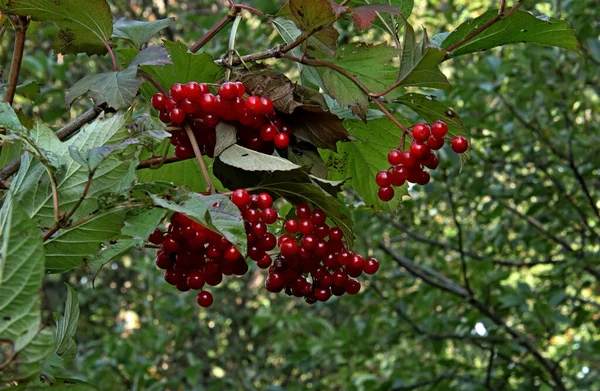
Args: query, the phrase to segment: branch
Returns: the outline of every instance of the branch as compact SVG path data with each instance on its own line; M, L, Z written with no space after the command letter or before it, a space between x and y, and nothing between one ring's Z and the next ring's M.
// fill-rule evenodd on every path
M207 184L207 191L211 194L215 194L215 187L211 180L209 172L207 168L203 159L202 154L200 150L195 137L191 128L188 124L185 124L184 127L187 135L191 143L194 153L199 164L205 180Z
M96 106L81 115L65 126L57 131L56 134L57 138L62 141L79 131L81 127L97 118L104 110L104 106ZM3 185L5 180L15 174L19 169L21 164L20 159L15 159L5 166L0 172L0 189L5 188Z
M28 25L28 21L27 17L15 17L16 25L16 34L14 47L9 76L8 80L8 84L5 96L5 101L12 106L18 84L18 80L20 72L23 56L26 37L26 33Z
M195 53L199 50L215 36L226 26L231 22L240 11L240 7L232 7L226 15L213 26L209 30L209 31L190 47L190 52Z
M144 169L148 168L152 169L157 168L156 166L160 164L168 164L186 160L189 159L180 159L174 155L166 157L166 158L162 156L154 157L144 160L140 161L136 169Z
M495 348L493 345L490 350L490 354L487 367L485 383L484 383L487 388L490 388L491 384L492 375L493 369L493 362L495 354Z
M449 54L457 48L464 44L490 27L501 19L508 17L518 10L519 7L523 4L524 0L518 0L518 2L505 14L501 12L489 21L483 25L479 28L473 31L466 36L461 40L450 46L446 50ZM503 10L505 1L502 0L501 8Z

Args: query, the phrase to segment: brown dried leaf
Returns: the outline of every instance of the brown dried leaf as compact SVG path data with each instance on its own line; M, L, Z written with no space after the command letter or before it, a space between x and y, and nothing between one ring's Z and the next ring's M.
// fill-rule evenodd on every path
M387 4L369 4L352 9L352 13L354 18L355 23L360 30L364 30L370 26L377 16L377 12L381 12L396 15L400 15L400 11L397 7Z

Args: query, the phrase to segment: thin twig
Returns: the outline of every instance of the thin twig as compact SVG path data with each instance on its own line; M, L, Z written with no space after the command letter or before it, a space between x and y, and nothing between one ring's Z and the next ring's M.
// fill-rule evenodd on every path
M26 37L26 33L28 25L28 21L27 17L16 17L16 27L15 25L16 33L14 47L8 80L8 84L4 100L9 104L12 105L18 84L18 80L22 63Z
M228 24L232 21L239 12L241 8L231 8L227 14L213 26L209 30L209 31L190 47L190 52L195 53L199 50L223 29Z
M194 153L199 164L205 180L207 184L207 191L212 194L216 193L215 192L215 187L211 180L209 172L203 159L202 154L200 150L195 137L191 128L188 124L185 124L184 127L187 135L191 143Z
M504 13L506 5L506 0L500 0L500 5L498 13L500 15Z
M54 175L50 169L46 168L47 171L49 176L52 193L53 203L54 219L56 225L60 220L59 199L57 186L56 181Z
M107 41L103 41L104 44L111 58L113 66L113 70L116 72L120 71L119 70L118 64L114 53L110 45Z
M402 146L404 145L404 141L406 133L408 133L408 129L402 124L387 110L383 104L376 99L373 99L373 101L384 114L397 126L403 131Z
M174 156L169 156L165 158L164 156L160 156L147 159L139 162L139 163L136 169L144 169L149 168L154 169L159 167L155 167L162 162L163 165L183 161L188 159L182 160L173 155ZM191 159L193 158L188 158Z
M487 367L486 373L485 386L490 389L491 384L493 369L493 364L495 353L495 347L493 344L490 350L490 354Z
M149 82L161 93L166 94L167 92L165 89L156 79L146 72L142 70L138 70L137 74Z

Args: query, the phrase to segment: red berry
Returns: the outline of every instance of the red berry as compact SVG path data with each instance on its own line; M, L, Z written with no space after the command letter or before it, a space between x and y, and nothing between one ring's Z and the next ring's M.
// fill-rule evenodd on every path
M444 144L444 139L442 138L437 138L433 135L428 138L427 143L427 144L431 150L438 150L442 148Z
M418 124L413 127L413 137L417 143L418 142L422 143L426 142L429 137L431 132L430 131L429 126L426 124Z
M435 170L437 168L439 164L439 160L437 156L433 153L431 153L427 161L424 162L423 165L428 168Z
M220 269L217 273L211 274L206 273L206 284L210 285L211 286L216 286L220 284L222 282L223 278L222 273L221 275Z
M339 252L337 259L339 265L344 266L344 267L349 265L352 259L353 255L352 253L347 250L342 250L344 251Z
M257 236L260 237L264 235L267 231L267 227L265 223L261 222L258 222L254 224L252 228L252 233Z
M420 185L426 185L430 180L430 174L426 171L422 170L416 181L417 184Z
M260 193L258 196L258 206L262 209L268 208L272 207L273 203L273 200L271 196L267 193Z
M197 101L193 101L186 98L179 103L179 107L187 114L195 114L199 112L200 111L200 107Z
M250 209L246 209L243 213L243 216L248 222L255 223L260 219L260 214L257 209L252 208L248 208Z
M281 256L282 255L285 257L292 257L298 254L299 248L299 247L295 240L286 240L279 244Z
M218 93L223 99L228 100L234 99L237 95L238 93L238 89L235 83L226 82L221 85L218 90Z
M258 261L257 262L257 266L262 269L266 269L270 267L272 262L270 255L266 254Z
M193 81L188 83L184 86L184 94L187 99L193 101L197 101L201 98L204 93L204 92L199 83Z
M278 215L276 210L272 208L265 208L261 213L261 220L266 224L272 224L276 222L278 217Z
M202 289L205 283L205 276L203 272L197 270L193 270L188 273L187 278L187 284L191 289L196 290Z
M174 83L170 89L170 94L173 99L178 102L183 99L185 98L184 86L180 83Z
M165 110L165 105L167 98L166 94L158 93L153 96L151 101L152 105L156 110L160 111Z
M154 244L158 245L162 243L164 239L162 231L161 231L158 229L157 229L150 235L149 240L150 242Z
M159 119L164 123L169 123L170 121L170 115L168 111L161 111L159 114Z
M339 241L341 241L343 237L343 232L340 228L336 227L331 229L330 228L329 235L330 240Z
M171 109L170 116L171 121L175 124L180 124L184 121L186 117L186 113L181 109L176 107L172 111Z
M320 209L316 209L312 211L311 219L310 217L311 221L314 225L317 225L324 224L326 220L326 215L324 211Z
M391 182L391 175L387 172L389 171L380 171L376 176L376 183L377 183L379 187L385 187L390 186Z
M298 204L296 207L296 215L301 219L310 219L311 215L312 215L311 210L309 206L305 204Z
M406 179L406 168L403 166L396 166L398 167L394 167L391 171L390 177L391 177L390 181L393 186L401 186L405 183Z
M261 128L260 133L261 138L265 141L272 141L277 136L278 132L278 130L275 126L271 125L266 125Z
M301 241L302 245L306 250L311 251L315 250L317 246L318 240L316 237L310 234L306 234L308 235L304 235Z
M320 289L316 289L314 293L316 299L323 302L327 301L331 297L331 293L330 289L322 288L318 288Z
M416 157L412 155L413 154L409 151L405 151L402 155L402 163L405 167L410 168L418 167L419 163Z
M210 307L213 303L213 297L211 293L207 291L202 291L198 293L197 298L197 303L202 307L206 308Z
M272 100L266 97L262 97L261 99L260 97L260 110L259 114L267 115L273 112L273 105Z
M383 187L379 189L378 194L379 199L386 202L391 200L394 196L394 189L391 187Z
M176 107L177 107L177 101L176 101L172 98L170 97L166 100L165 105L165 110L170 112L172 110Z
M309 219L304 219L299 221L299 232L303 234L309 234L313 232L313 226L314 228L312 221Z
M446 123L442 121L439 120L431 124L431 131L433 136L439 139L443 139L443 138L448 132L448 127Z
M402 154L403 153L396 149L392 150L388 153L388 162L392 165L394 166L403 163Z
M234 262L241 258L241 255L239 251L236 247L232 245L226 250L224 255L227 260L231 262Z
M354 254L350 263L348 266L348 268L353 269L360 269L362 270L364 266L364 258L358 254Z
M341 270L337 270L333 275L333 285L339 287L344 287L348 279L348 276L346 272Z
M180 144L175 147L175 154L179 160L185 160L190 158L194 156L194 153L192 147L187 145L181 144Z
M299 225L298 220L294 219L290 219L286 221L284 225L284 228L288 233L293 234L297 233L298 231Z
M374 258L368 258L365 262L363 269L365 273L370 275L374 274L378 271L379 267L379 262Z
M279 292L283 289L284 283L284 279L283 277L280 273L274 272L273 273L269 273L265 282L265 286L268 291L271 292L275 293Z
M261 244L265 251L270 251L274 249L277 245L277 240L275 236L271 233L266 232L268 233L264 234L260 240Z
M201 97L199 101L200 106L205 113L210 114L214 114L216 109L215 100L215 96L210 93L206 93L201 96Z
M457 136L452 139L451 143L451 147L454 152L459 153L464 153L468 148L468 142L465 137L459 136Z
M289 145L289 136L285 133L279 133L274 137L273 141L275 145L276 148L280 149L284 149L288 147Z
M167 283L171 285L176 285L178 281L178 273L173 269L167 269L164 274L164 278Z
M178 241L176 241L170 237L166 238L165 238L162 244L165 253L174 253L178 250L179 246L177 242Z
M237 189L232 193L231 197L231 201L239 208L241 208L249 205L250 203L250 196L248 192L244 189Z
M410 149L410 154L415 157L418 161L422 161L427 160L428 156L429 158L430 151L429 147L425 144L419 143L412 143Z
M237 97L238 97L242 98L245 93L245 87L240 81L234 83L236 87Z
M205 126L212 129L216 127L220 121L220 119L217 115L207 114L202 117L202 121Z
M260 98L257 96L251 96L246 99L245 104L247 110L249 114L253 115L257 115L260 114L259 112L261 105Z
M345 285L346 294L347 293L352 295L357 294L360 290L361 286L359 282L357 280L353 279L348 279L348 280Z
M156 260L156 264L157 268L165 270L173 267L173 263L170 256L165 253L161 250L160 249L157 253Z

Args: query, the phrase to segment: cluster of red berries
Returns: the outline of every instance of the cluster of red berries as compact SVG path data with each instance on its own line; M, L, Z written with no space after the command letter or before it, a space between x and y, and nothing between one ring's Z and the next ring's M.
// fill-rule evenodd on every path
M345 294L357 294L361 287L359 280L354 279L363 273L370 274L376 273L379 268L379 262L373 258L365 259L360 255L346 248L346 244L343 239L343 232L339 227L329 226L326 222L326 214L320 209L311 209L307 204L298 204L295 210L296 218L290 218L284 223L284 228L287 233L279 237L278 241L279 251L273 264L269 268L269 272L266 282L266 289L271 292L283 292L298 297L303 297L310 305L318 301L328 301L332 295L341 296ZM269 265L263 264L258 267L266 267Z
M291 128L281 122L274 110L272 101L268 97L247 96L244 85L240 82L227 82L220 85L217 94L212 94L205 83L190 82L186 84L175 83L170 89L170 95L158 93L152 97L152 106L159 111L159 120L181 128L172 130L171 142L175 147L175 153L178 158L183 159L192 158L193 150L187 134L181 127L190 126L202 153L213 158L216 141L215 127L223 120L236 126L237 131L238 143L248 148L272 155L275 148L283 149L288 147L292 133Z
M211 293L203 289L204 285L217 286L222 282L224 276L234 275L241 276L247 273L248 265L245 259L234 245L224 237L210 230L181 213L174 213L170 220L170 224L165 234L159 228L150 236L149 241L154 244L161 246L156 255L156 267L165 270L164 277L165 281L183 292L190 290L201 290L197 296L197 302L201 307L210 307L214 301ZM272 208L273 202L272 198L268 193L255 194L251 196L244 190L249 200L248 205L242 210L248 241L260 241L260 251L257 246L248 248L248 253L255 257L268 257L270 262L270 257L265 253L276 248L276 237L267 231L267 226L276 222L278 218L278 212ZM236 200L237 191L233 195L231 199Z
M424 168L435 170L439 164L438 158L433 151L441 149L444 145L446 139L451 140L451 149L457 153L464 153L468 148L468 142L463 136L457 136L451 139L447 137L448 127L443 121L436 121L430 125L423 123L415 125L409 134L412 140L410 147L406 152L397 149L391 150L388 154L388 161L391 166L388 170L379 171L375 179L379 187L378 196L382 201L390 201L394 196L394 186L401 186L408 182L420 185L426 185L430 180L430 174Z

